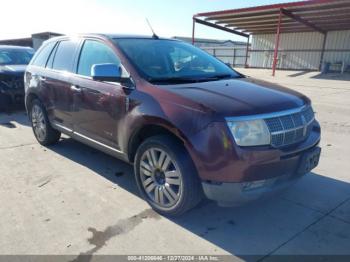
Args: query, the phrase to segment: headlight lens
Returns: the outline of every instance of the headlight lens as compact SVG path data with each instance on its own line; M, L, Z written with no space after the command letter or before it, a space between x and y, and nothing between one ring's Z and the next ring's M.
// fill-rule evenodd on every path
M258 120L236 121L227 121L229 127L237 144L240 146L253 146L266 145L270 144L270 133L266 124L264 120L260 119Z

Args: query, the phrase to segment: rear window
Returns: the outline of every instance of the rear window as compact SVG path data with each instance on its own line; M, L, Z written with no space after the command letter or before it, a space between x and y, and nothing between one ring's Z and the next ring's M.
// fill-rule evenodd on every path
M52 68L56 70L67 71L72 72L72 71L74 60L75 55L78 44L78 42L68 41L70 40L64 40L66 41L61 41L58 46L54 59Z
M41 67L45 67L47 60L52 50L52 49L56 43L57 42L50 42L44 46L39 50L37 55L35 55L31 64L37 66Z
M53 49L51 52L51 53L47 62L46 65L47 68L51 68L52 69L53 62L55 55L58 45L58 43Z

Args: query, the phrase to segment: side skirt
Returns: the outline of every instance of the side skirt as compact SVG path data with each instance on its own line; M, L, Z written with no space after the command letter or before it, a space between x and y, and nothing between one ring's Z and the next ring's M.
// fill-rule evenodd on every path
M129 163L129 161L126 153L124 153L124 152L109 146L102 143L84 135L73 131L73 130L62 125L57 123L51 123L52 127L78 141L89 146L101 151L107 154L112 156Z

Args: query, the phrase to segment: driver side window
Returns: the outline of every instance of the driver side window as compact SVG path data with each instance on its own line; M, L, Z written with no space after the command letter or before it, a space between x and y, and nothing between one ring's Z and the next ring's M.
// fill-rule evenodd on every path
M111 48L102 43L98 41L92 40L85 40L81 52L78 67L78 75L91 76L91 69L94 64L101 64L110 63L118 65L122 65L119 59L116 55Z

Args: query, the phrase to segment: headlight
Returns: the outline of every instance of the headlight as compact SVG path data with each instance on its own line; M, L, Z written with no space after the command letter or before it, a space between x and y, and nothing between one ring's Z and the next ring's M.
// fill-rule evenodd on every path
M264 120L260 119L258 120L236 121L232 121L228 120L227 122L230 129L232 133L236 143L240 146L251 146L266 145L270 144L270 133L266 124Z

